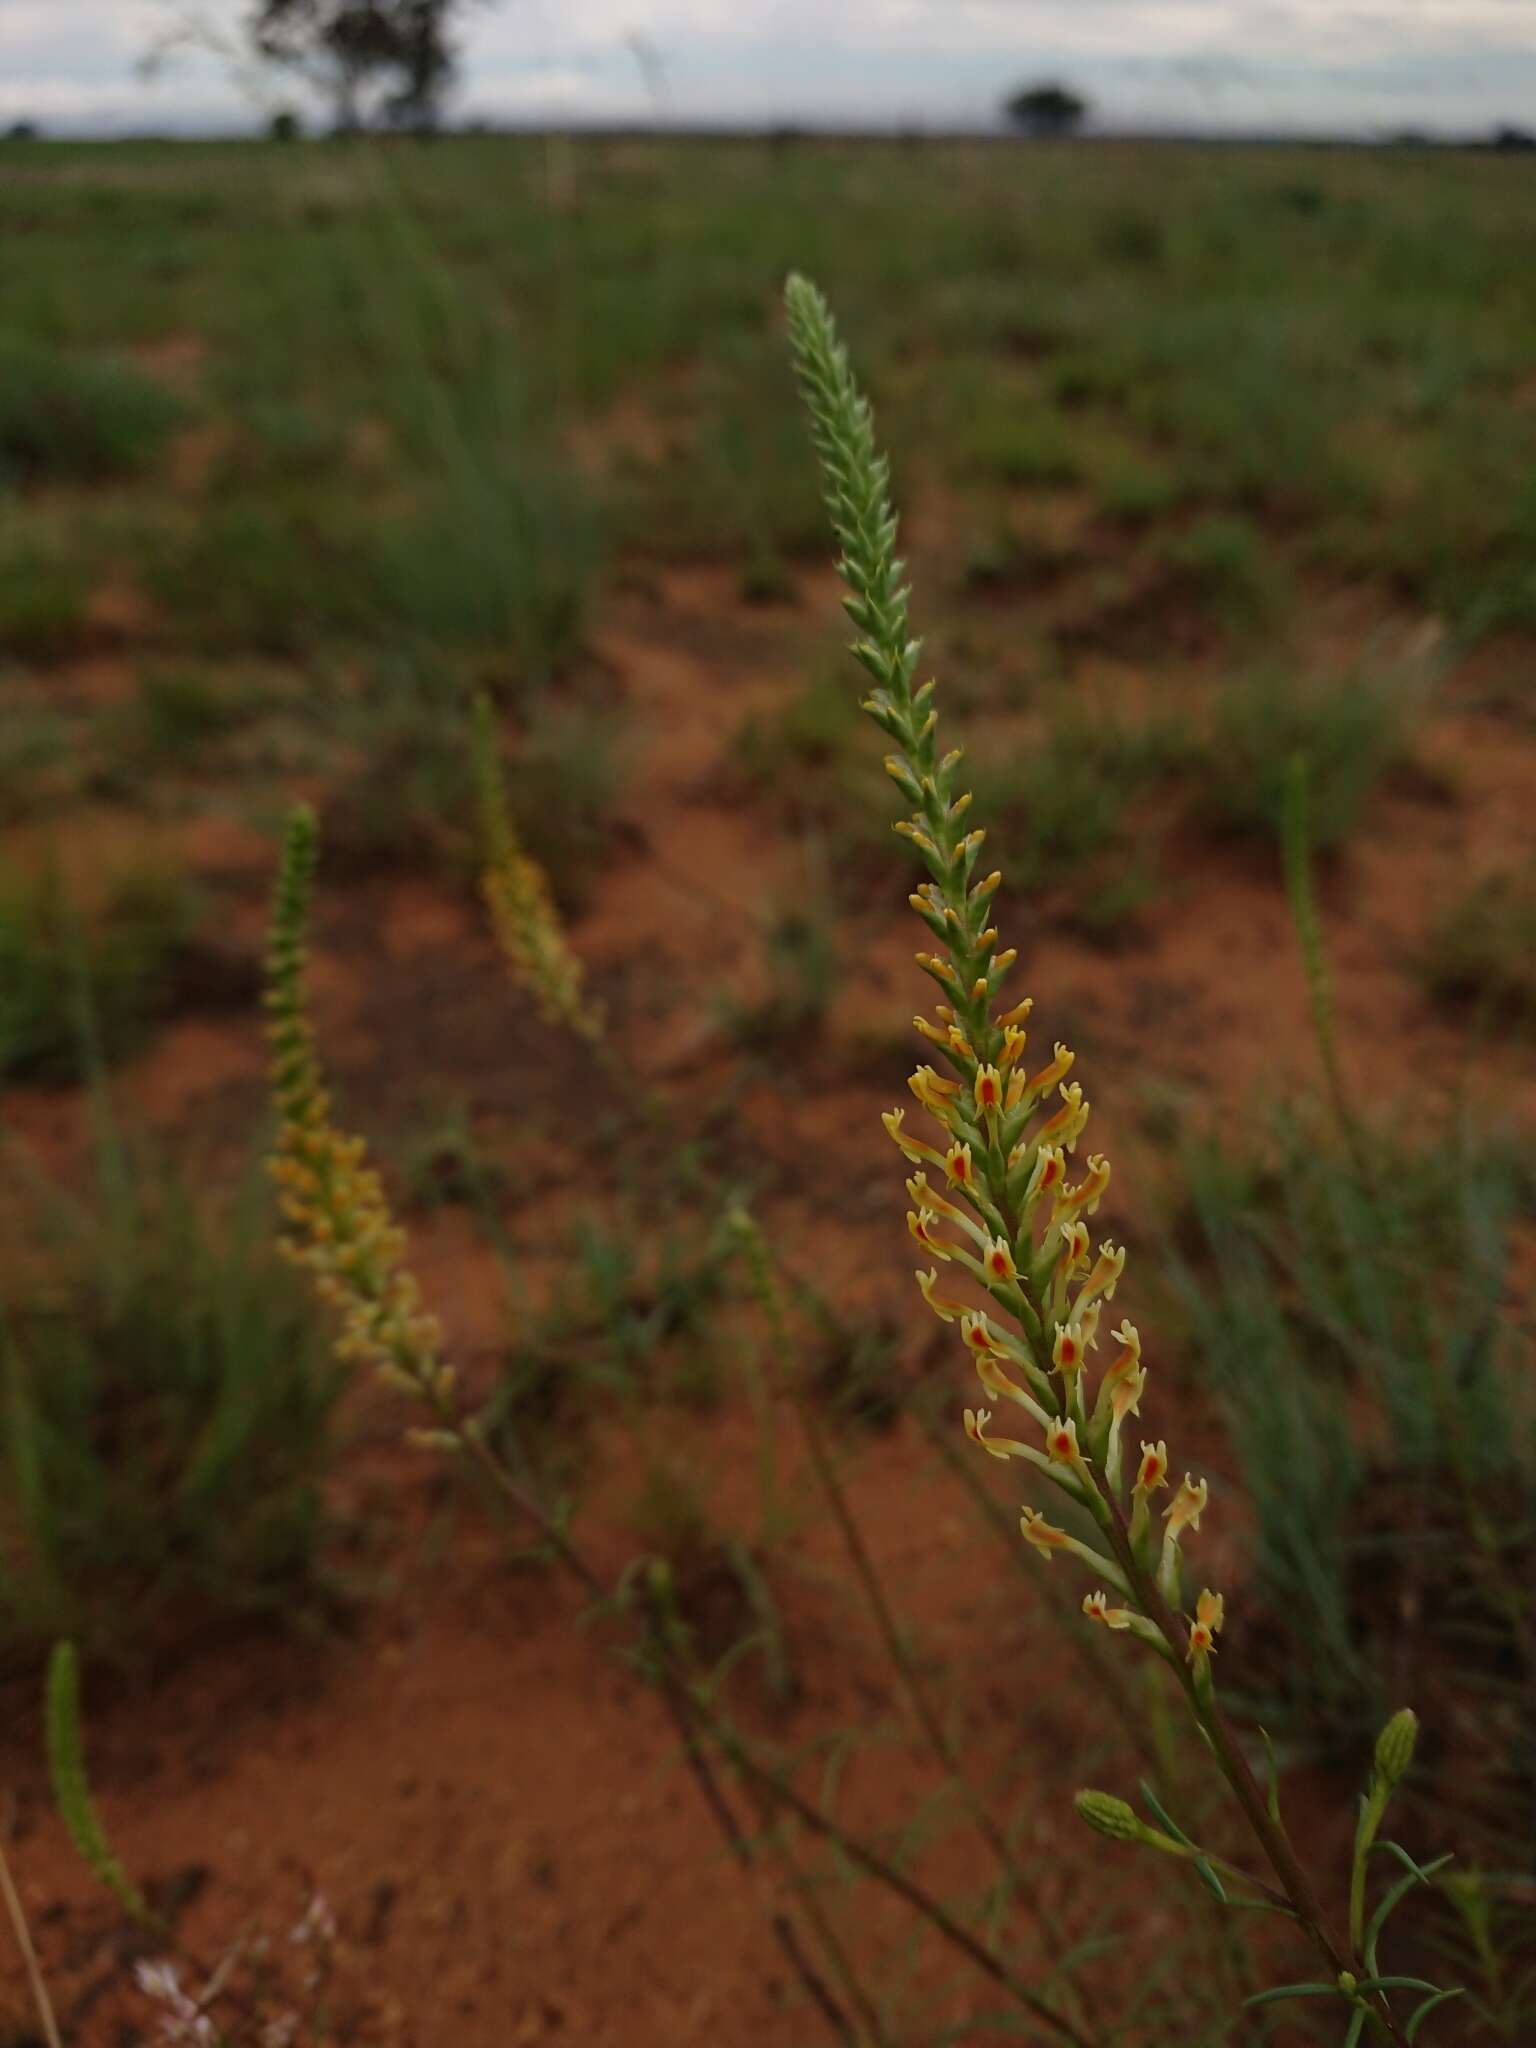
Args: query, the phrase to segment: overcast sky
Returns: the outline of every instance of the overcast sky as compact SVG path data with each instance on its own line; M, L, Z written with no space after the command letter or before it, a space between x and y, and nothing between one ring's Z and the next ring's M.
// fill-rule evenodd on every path
M1536 126L1536 0L488 0L467 13L456 111L495 120L707 120L986 124L1009 84L1058 74L1089 94L1104 125L1371 131L1408 125L1466 131L1502 118ZM135 68L158 31L187 11L170 0L0 0L0 122L29 116L53 131L250 126L250 101L228 63L188 54L145 82ZM243 0L209 0L197 12L231 30L245 11Z

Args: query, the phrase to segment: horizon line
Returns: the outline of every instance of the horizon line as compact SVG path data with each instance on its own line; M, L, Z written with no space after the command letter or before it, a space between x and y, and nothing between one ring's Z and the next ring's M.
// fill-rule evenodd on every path
M766 115L756 119L572 116L559 120L480 115L470 111L420 137L408 129L368 126L353 133L359 139L411 140L576 136L613 139L871 141L912 143L983 142L1021 146L1091 147L1096 143L1224 143L1228 145L1374 147L1394 145L1473 149L1493 147L1501 136L1536 135L1516 120L1495 117L1485 127L1442 129L1416 122L1318 126L1273 124L1260 126L1192 122L1131 125L1092 120L1074 133L1055 136L1027 133L997 121L927 123L909 118L831 120L820 116ZM350 139L347 134L289 108L244 121L133 123L111 119L56 123L19 116L0 127L0 141L15 140L18 129L30 129L30 142L265 142L272 114L290 112L298 118L300 139L319 142Z

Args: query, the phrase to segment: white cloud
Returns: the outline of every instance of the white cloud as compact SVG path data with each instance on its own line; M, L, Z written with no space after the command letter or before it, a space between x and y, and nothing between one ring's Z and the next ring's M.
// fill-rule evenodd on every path
M929 119L986 121L1006 84L1029 73L1064 72L1089 91L1108 119L1328 125L1410 121L1463 126L1521 112L1521 100L1536 97L1536 7L1531 0L609 0L606 0L507 0L467 13L462 103L482 114L512 118L638 118L652 107L646 82L627 39L638 31L658 56L669 112L681 118ZM229 71L207 58L183 60L152 86L136 78L135 61L176 9L171 0L0 0L0 117L34 114L53 122L162 125L251 118ZM245 0L205 0L203 11L232 29Z

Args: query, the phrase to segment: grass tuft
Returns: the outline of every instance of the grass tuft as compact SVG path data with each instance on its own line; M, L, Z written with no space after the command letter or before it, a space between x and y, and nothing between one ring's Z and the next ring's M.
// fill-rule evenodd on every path
M1418 969L1433 999L1530 1030L1536 1028L1536 875L1528 869L1490 872L1442 909L1432 923L1419 956Z
M1193 783L1195 818L1218 835L1274 843L1281 832L1287 764L1300 753L1308 763L1313 844L1319 853L1335 852L1360 826L1366 810L1387 775L1406 765L1425 701L1421 678L1394 668L1373 668L1344 673L1299 674L1267 665L1245 670L1220 690L1206 729L1209 761Z
M109 884L98 908L86 916L73 909L56 868L36 874L0 873L0 1076L59 1083L84 1077L97 1050L109 1061L134 1050L155 1018L164 1013L177 995L177 966L192 944L199 919L198 897L187 879L163 867L144 865L123 869Z
M1510 1676L1532 1645L1524 1586L1536 1551L1536 1405L1532 1399L1536 1326L1516 1308L1513 1264L1517 1221L1531 1198L1530 1168L1510 1143L1468 1127L1372 1138L1360 1157L1317 1119L1283 1118L1252 1148L1195 1137L1180 1150L1187 1251L1175 1268L1194 1362L1222 1400L1255 1518L1252 1555L1259 1609L1237 1625L1252 1707L1275 1733L1347 1757L1411 1678L1427 1721L1450 1725L1453 1695L1482 1697L1482 1731L1464 1761L1481 1784L1456 1795L1468 1819L1490 1828L1497 1816L1497 1782L1518 1763L1520 1686Z
M58 661L73 652L86 638L91 587L83 566L50 533L6 519L0 522L0 673L9 660L42 665Z
M231 1616L282 1616L316 1592L322 1526L320 1490L337 1383L300 1286L274 1254L253 1188L231 1215L215 1217L198 1182L108 1141L96 1190L82 1203L43 1186L25 1245L10 1247L0 1350L4 1394L0 1447L10 1479L4 1515L0 1626L12 1645L36 1651L66 1631L88 1652L137 1657L172 1632L185 1636Z
M132 370L110 361L73 357L13 335L0 335L0 484L88 482L133 473L151 462L182 415L182 406L162 388Z

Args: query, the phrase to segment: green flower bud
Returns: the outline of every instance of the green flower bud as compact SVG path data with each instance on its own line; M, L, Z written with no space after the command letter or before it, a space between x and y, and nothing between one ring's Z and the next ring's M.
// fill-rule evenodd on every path
M1087 1825L1110 1838L1130 1842L1140 1841L1149 1832L1129 1804L1123 1800L1103 1792L1091 1789L1081 1789L1075 1796L1074 1805L1079 1816Z
M1393 1715L1379 1735L1375 1751L1375 1769L1387 1787L1395 1787L1406 1773L1411 1763L1416 1743L1418 1724L1416 1715L1409 1708L1402 1708Z

